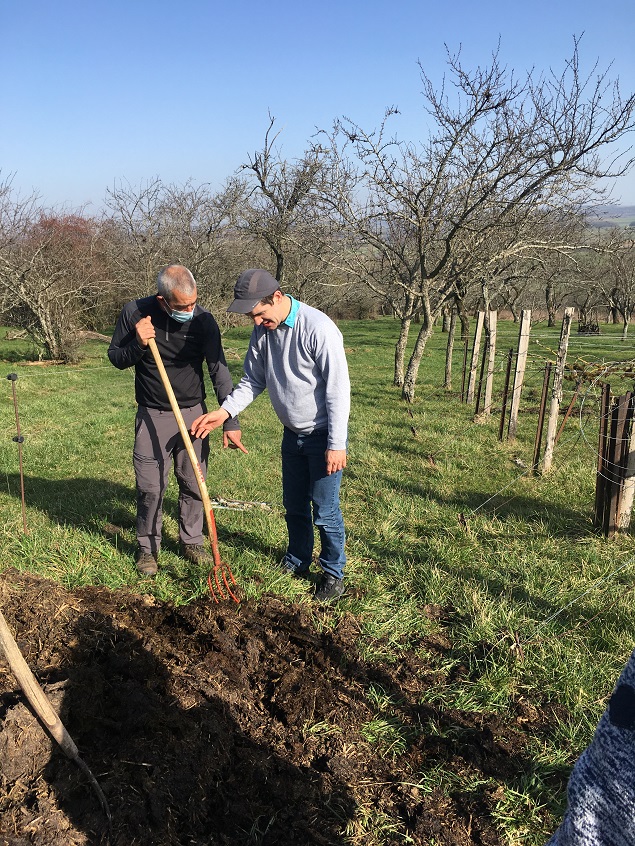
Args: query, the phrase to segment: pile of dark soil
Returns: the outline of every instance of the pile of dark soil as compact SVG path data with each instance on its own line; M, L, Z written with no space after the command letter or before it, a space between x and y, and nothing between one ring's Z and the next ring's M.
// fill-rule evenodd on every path
M371 832L383 829L383 843L446 844L502 844L491 816L502 785L514 783L528 765L524 753L526 732L543 729L536 711L507 721L420 705L421 694L433 677L414 650L393 664L369 664L360 658L356 645L360 632L353 616L344 617L333 631L318 633L314 616L331 612L287 605L272 597L238 606L202 600L178 609L146 597L92 587L68 591L49 581L11 570L0 574L0 606L29 666L36 674L106 796L113 818L109 836L103 811L80 769L49 740L31 713L4 658L0 659L0 846L95 844L118 846L207 846L211 844L317 845L378 842ZM365 741L359 729L377 717L377 699L368 696L370 688L380 688L397 703L390 717L410 743L396 755L383 745ZM438 788L430 774L439 769L474 776L473 783L486 785L467 793ZM450 646L440 638L432 646L442 651Z

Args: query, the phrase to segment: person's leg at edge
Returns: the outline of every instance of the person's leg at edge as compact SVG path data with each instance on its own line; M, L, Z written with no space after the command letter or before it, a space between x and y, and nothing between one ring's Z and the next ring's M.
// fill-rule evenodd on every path
M307 572L311 564L314 541L313 525L311 513L310 480L309 465L304 450L304 436L298 435L285 427L283 435L281 451L282 455L282 473L283 501L289 541L283 564L288 570L299 575Z
M157 410L139 407L135 422L135 440L133 454L133 464L135 472L137 499L136 534L140 552L152 555L157 558L161 543L162 517L162 502L167 485L170 463L170 457L167 447L171 428L168 418Z
M320 536L321 546L319 562L324 573L337 579L343 579L346 560L345 553L345 527L340 505L339 493L342 479L342 470L330 475L326 473L325 455L328 435L326 431L319 431L305 437L304 448L309 465L310 481L310 496L313 506L313 519Z
M179 537L182 545L202 545L204 541L204 515L201 496L195 472L180 433L176 438L174 448L174 462L175 474L179 487ZM207 475L207 465L209 453L209 438L193 439L192 443L204 480ZM185 424L188 429L193 421L207 410L203 405L199 404L193 407L181 409Z

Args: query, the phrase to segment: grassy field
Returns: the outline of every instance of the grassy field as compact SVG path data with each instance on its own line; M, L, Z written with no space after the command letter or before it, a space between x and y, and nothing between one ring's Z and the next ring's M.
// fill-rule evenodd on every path
M550 702L560 715L549 733L532 741L532 775L499 798L499 823L512 843L542 844L562 811L564 795L549 788L552 773L566 771L589 740L618 674L633 647L635 544L630 532L609 542L592 529L599 391L589 384L557 447L553 470L548 476L529 475L544 362L557 349L559 328L534 327L517 441L498 443L498 417L506 351L516 343L517 326L499 323L499 357L495 387L495 412L489 422L473 423L473 409L442 387L446 335L434 334L423 359L416 399L409 412L391 381L396 322L387 320L342 323L353 385L349 464L342 489L347 535L349 593L322 625L335 625L340 614L353 613L360 627L364 656L398 661L403 650L418 648L439 681L425 689L425 700L468 711L506 713L521 699L540 709ZM161 569L155 581L141 580L134 569L134 481L131 460L134 415L133 372L119 372L108 363L105 343L89 342L83 363L73 367L29 365L26 342L4 340L0 329L0 357L7 373L15 372L22 433L28 532L23 533L14 410L10 382L6 380L0 418L0 508L3 516L0 567L14 567L51 578L70 588L88 583L135 590L180 604L207 594L206 572L195 572L178 557L175 484L171 482L166 500ZM265 591L310 604L309 587L278 574L273 564L283 552L286 534L281 505L278 425L265 396L241 415L248 456L221 449L220 435L213 433L208 485L210 496L267 503L271 509L219 510L216 515L223 558L230 564L245 595L256 598ZM572 338L569 361L600 366L630 358L630 342L619 341L620 327L603 329L600 337ZM235 378L239 377L250 330L242 327L226 333L225 346ZM420 645L422 637L439 631L452 643L443 660ZM460 390L462 350L456 345L454 384ZM617 390L629 385L618 367L608 379ZM566 382L564 405L571 398L572 382Z

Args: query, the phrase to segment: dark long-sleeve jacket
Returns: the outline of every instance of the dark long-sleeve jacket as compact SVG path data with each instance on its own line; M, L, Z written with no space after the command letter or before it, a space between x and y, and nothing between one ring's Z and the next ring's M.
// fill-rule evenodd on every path
M155 295L127 302L120 315L108 351L109 360L119 370L135 366L135 399L140 406L170 411L171 406L151 351L137 342L135 327L138 321L150 315L156 334L155 340L179 406L185 409L203 402L206 396L203 369L205 362L219 405L232 392L233 384L223 351L219 327L211 313L196 304L192 320L182 323L173 320L161 307ZM224 426L225 430L239 429L238 418L231 418Z

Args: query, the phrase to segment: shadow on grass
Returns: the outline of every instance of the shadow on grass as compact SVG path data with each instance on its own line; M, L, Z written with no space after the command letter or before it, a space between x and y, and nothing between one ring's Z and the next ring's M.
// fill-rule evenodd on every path
M416 498L455 510L457 522L461 513L468 521L471 517L502 520L516 518L530 525L540 524L539 535L560 538L580 538L594 532L591 520L593 503L589 502L586 516L578 510L554 503L538 496L530 496L524 493L517 493L512 481L507 488L493 493L482 490L466 490L448 495L438 491L437 470L424 470L419 479L396 479L385 473L373 475L376 490L393 491L407 499ZM358 479L362 485L366 483L365 473L357 474L353 466L345 471L350 480Z
M135 535L135 522L136 496L134 488L104 479L76 477L58 480L31 476L25 476L24 482L26 506L30 508L35 508L47 515L50 520L62 526L72 526L104 537L119 549L132 555L136 549L136 540L131 541L126 538L126 534ZM178 519L178 492L174 495L170 491L165 495L163 513ZM9 492L19 501L21 495L19 474L7 474ZM178 539L171 539L164 531L163 547L178 554L179 548Z
M28 508L34 508L47 515L50 520L61 526L69 526L104 537L114 548L126 555L134 556L137 549L135 530L136 498L135 489L112 481L92 478L50 479L40 477L26 476L24 480L25 500ZM239 553L243 550L277 560L281 559L284 549L267 544L254 531L230 529L223 525L222 517L217 516L217 531L220 545L231 544ZM167 489L162 512L178 523L178 490ZM180 555L178 537L172 537L163 526L162 549ZM18 502L21 496L19 474L6 474L10 493ZM206 524L203 531L207 534Z

